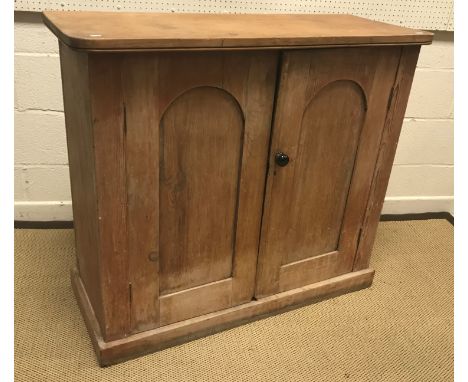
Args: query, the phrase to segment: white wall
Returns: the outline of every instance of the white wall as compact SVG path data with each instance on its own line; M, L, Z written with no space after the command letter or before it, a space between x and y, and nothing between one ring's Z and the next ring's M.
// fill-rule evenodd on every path
M15 12L15 220L72 220L70 191L58 51L56 38L42 24L38 13ZM384 207L384 213L404 213L438 211L453 211L453 32L436 32L433 45L422 47L421 53L401 137Z
M453 212L453 32L435 32L433 45L422 47L406 113L405 119L392 172L384 206L383 213L403 213L443 211Z

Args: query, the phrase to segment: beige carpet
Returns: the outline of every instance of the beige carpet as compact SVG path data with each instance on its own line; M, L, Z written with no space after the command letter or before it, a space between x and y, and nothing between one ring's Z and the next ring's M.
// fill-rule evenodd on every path
M453 376L453 228L446 220L380 223L372 265L377 271L374 283L371 288L282 314L121 364L102 369L96 363L88 335L71 291L68 272L73 262L74 243L72 230L15 230L15 381L22 381L262 381L451 381Z

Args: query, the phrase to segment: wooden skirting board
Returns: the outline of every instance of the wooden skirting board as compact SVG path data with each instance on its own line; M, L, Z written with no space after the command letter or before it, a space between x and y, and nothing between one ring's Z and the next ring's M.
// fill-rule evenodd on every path
M372 284L374 269L367 269L346 274L299 288L277 294L234 307L193 318L129 336L122 339L106 342L103 339L95 316L77 270L73 269L71 274L73 289L83 316L101 367L106 366L152 352L190 341L277 313L322 300L326 297L336 296L365 288Z
M429 212L425 213L403 214L384 214L380 216L380 221L400 221L417 220L440 219L444 219L449 221L453 226L454 222L454 216L447 212ZM13 226L17 229L73 229L73 221L15 221Z

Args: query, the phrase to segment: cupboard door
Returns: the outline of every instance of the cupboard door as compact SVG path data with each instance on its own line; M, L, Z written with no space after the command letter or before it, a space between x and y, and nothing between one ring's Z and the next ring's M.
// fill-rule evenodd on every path
M131 312L133 332L169 324L250 301L253 297L266 169L276 73L277 52L228 52L135 54L122 59L122 73L126 113L126 149L128 196L129 281L131 285Z
M272 138L257 275L256 297L260 297L299 287L350 272L352 268L362 221L389 100L401 51L401 47L363 48L350 48L319 49L284 53Z

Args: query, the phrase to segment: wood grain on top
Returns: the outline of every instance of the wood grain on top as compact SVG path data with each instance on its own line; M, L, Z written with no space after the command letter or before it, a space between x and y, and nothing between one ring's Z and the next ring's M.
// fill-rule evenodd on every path
M282 14L183 14L139 13L50 11L43 13L44 22L61 41L74 48L96 50L171 49L195 49L269 47L292 47L346 45L426 44L432 41L433 33L405 28L349 15Z

